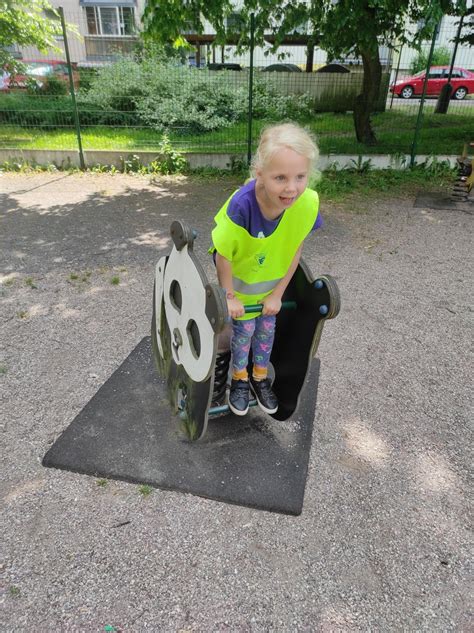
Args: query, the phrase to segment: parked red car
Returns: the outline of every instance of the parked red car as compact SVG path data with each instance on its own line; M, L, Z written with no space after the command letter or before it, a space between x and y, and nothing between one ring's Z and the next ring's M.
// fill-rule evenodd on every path
M425 78L425 71L422 71L410 77L405 77L390 86L390 91L394 93L401 98L408 99L414 96L421 96L423 89L423 85ZM474 73L468 70L454 66L451 78L451 84L453 87L452 98L459 100L464 99L468 93L474 93ZM447 82L450 66L432 66L429 71L426 94L436 96L440 94L442 88Z
M64 82L69 82L68 70L66 62L61 60L20 60L25 65L26 69L24 74L9 75L4 72L0 86L0 91L7 91L17 89L25 89L28 85L28 80L33 79L37 84L40 87L47 82L49 77L53 76ZM76 88L79 84L79 73L75 70L76 66L73 62L73 80Z

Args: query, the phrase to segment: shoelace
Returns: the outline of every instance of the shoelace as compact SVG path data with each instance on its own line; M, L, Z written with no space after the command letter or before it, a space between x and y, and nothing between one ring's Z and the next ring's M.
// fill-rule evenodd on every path
M248 386L243 386L249 384L244 381L238 381L236 385L232 388L232 394L237 398L244 397L244 398L248 396L249 394L249 390Z
M274 398L275 397L271 389L271 386L270 381L267 377L266 379L259 381L253 380L255 381L253 383L255 387L262 395L264 398L270 397Z

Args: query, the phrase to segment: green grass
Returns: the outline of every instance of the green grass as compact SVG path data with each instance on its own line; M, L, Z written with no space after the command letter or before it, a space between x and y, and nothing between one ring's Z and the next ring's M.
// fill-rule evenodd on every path
M91 277L92 273L91 271L84 271L86 272L81 272L79 273L73 272L69 274L68 280L73 282L78 281L85 283L89 282ZM27 170L26 166L24 170Z
M366 171L360 172L355 169L331 170L324 172L320 181L315 186L321 198L327 201L353 201L357 204L369 198L381 198L404 197L416 194L421 189L425 188L428 180L430 190L448 191L452 187L456 178L456 172L443 163L434 162L431 167L416 166L412 169L397 170L393 169L377 170L371 170L369 164Z
M410 151L416 122L416 108L405 111L399 109L373 115L372 121L379 143L375 146L369 147L356 143L352 114L317 114L309 120L301 122L316 133L322 154L380 154ZM467 107L446 115L434 115L434 105L427 105L425 111L418 147L419 154L459 154L465 142L472 140L472 107ZM148 128L118 127L99 127L82 129L82 142L85 150L114 150L121 151L156 150L162 138L161 133ZM74 128L28 128L4 125L0 127L0 148L77 150L77 141ZM247 123L239 123L229 128L200 135L179 135L171 131L169 136L173 147L185 152L217 152L246 153ZM253 138L257 139L261 129L266 125L266 121L253 121Z
M26 285L32 289L37 289L37 287L34 282L34 279L30 277L29 277L24 280L25 285Z

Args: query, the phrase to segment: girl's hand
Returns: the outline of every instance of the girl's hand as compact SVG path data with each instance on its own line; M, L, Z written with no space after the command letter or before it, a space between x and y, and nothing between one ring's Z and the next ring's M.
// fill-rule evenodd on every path
M229 316L232 318L236 318L244 315L245 311L244 307L240 300L234 297L230 298L227 298L227 304Z
M276 315L280 311L282 303L280 296L272 294L269 295L261 302L263 305L262 315Z

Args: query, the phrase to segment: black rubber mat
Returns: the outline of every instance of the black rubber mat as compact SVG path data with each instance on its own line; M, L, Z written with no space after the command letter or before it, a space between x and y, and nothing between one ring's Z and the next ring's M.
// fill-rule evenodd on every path
M414 204L414 208L427 208L437 210L456 210L472 214L474 211L474 200L472 196L468 199L455 199L451 196L440 192L425 192L417 195Z
M118 479L192 494L229 503L294 515L300 514L302 510L316 401L320 361L314 361L302 392L300 405L295 415L288 421L276 421L256 408L251 408L248 415L242 418L232 415L223 416L209 422L207 435L200 442L189 443L181 429L179 420L171 411L165 396L164 385L156 372L152 358L150 337L145 337L123 363L99 390L45 455L43 465L104 478Z

